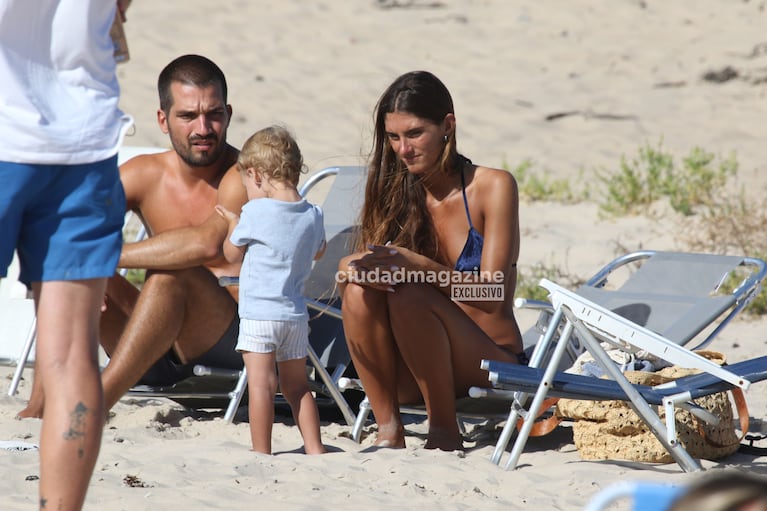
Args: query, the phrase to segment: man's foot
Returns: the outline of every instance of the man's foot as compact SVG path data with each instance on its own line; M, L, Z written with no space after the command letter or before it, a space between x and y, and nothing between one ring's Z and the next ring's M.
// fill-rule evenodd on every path
M30 401L25 408L16 415L16 419L19 420L29 418L42 418L43 414L43 408L42 403L38 404Z

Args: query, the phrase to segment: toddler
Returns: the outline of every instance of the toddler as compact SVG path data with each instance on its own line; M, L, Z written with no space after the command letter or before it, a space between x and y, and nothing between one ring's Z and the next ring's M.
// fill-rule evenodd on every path
M243 207L240 216L219 205L215 209L229 222L229 232L223 248L226 259L231 263L242 261L239 284L239 304L240 326L237 350L242 353L247 374L249 398L249 419L253 451L271 454L271 436L274 417L274 398L279 378L279 389L288 402L303 439L305 452L310 455L326 452L320 438L319 413L307 381L306 364L308 341L308 314L303 295L304 284L310 272L312 260L321 258L326 246L322 210L302 199L297 190L300 173L304 170L302 155L293 137L283 127L273 126L256 132L244 144L237 163L249 200Z

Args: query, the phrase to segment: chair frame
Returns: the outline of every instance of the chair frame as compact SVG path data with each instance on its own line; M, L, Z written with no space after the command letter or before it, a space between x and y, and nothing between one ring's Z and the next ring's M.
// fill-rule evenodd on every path
M750 382L711 362L669 340L543 278L541 285L550 291L553 311L550 322L542 339L535 347L529 367L538 368L545 367L544 373L528 407L523 406L531 397L524 391L472 388L469 393L473 397L505 397L512 400L509 416L491 457L492 463L499 464L520 417L523 422L504 468L515 468L534 425L535 415L529 410L539 410L546 398L559 364L573 334L585 347L614 381L620 385L632 406L679 465L686 471L701 470L700 464L692 458L676 439L673 409L687 402L690 397L685 393L668 397L664 404L669 419L666 426L612 361L599 343L605 340L626 350L644 349L669 362L700 369L734 386L747 389ZM708 345L761 289L761 282L767 274L767 265L760 259L743 257L740 264L754 269L733 292L733 305L731 310L695 349ZM616 269L628 263L651 257L660 252L641 251L621 256L606 266L587 282L585 286L600 287L605 285L608 276ZM492 362L483 360L481 367L487 370ZM544 357L551 355L549 359L544 365ZM556 342L552 353L552 342Z

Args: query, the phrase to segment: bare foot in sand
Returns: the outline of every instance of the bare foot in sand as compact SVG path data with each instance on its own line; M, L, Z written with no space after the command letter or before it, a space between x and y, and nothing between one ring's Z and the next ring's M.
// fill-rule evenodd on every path
M404 428L401 424L397 423L396 424L386 425L378 424L378 431L374 445L378 447L388 448L403 449L405 448Z
M44 406L44 394L42 386L36 377L36 371L33 373L32 386L27 406L16 415L17 420L28 418L42 418Z
M462 439L459 434L430 430L427 437L427 440L424 446L425 449L438 449L444 451L455 451L457 450L462 451L464 448Z
M305 454L310 455L316 455L325 454L328 452L324 445L320 445L319 447L311 447L304 446L304 450Z
M29 418L42 418L43 414L43 403L37 403L30 401L25 408L18 413L15 418L18 420Z

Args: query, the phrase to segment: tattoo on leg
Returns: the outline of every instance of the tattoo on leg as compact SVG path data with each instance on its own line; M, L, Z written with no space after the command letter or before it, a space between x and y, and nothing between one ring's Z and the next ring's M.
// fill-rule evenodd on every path
M84 456L85 430L85 420L88 409L81 401L75 407L74 411L70 415L70 419L71 421L69 429L65 432L63 436L65 440L80 440L81 445L78 451L78 457L81 458Z
M46 508L47 501L48 500L42 497L40 499L40 507L41 509Z

